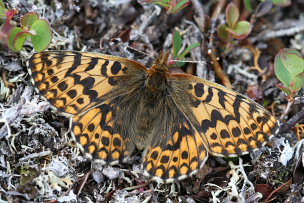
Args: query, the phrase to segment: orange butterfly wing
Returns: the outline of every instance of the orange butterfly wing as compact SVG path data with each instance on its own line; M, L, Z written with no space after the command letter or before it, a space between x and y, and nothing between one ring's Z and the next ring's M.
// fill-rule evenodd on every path
M138 62L132 61L124 58L101 54L78 52L49 51L34 54L30 60L29 69L33 82L39 93L43 96L55 107L62 112L73 115L71 126L72 131L81 149L90 157L103 163L115 164L127 158L134 149L134 145L127 134L121 134L121 131L115 126L119 125L113 121L113 114L118 110L114 98L127 94L129 90L136 88L136 81L132 82L129 78L135 75L143 76L147 69ZM128 81L128 89L123 85Z
M54 106L59 110L68 114L75 115L85 111L101 103L107 99L112 98L120 94L127 94L119 88L117 81L126 76L125 71L130 70L140 72L145 72L146 68L138 62L133 61L120 57L102 54L81 52L48 51L34 54L31 58L29 64L29 70L34 84L39 91L39 93L43 96Z
M196 173L199 169L203 167L208 156L208 152L216 156L234 157L242 155L259 148L262 145L274 134L278 131L278 123L276 118L260 105L244 96L215 83L210 82L197 77L185 74L170 75L168 83L171 89L170 95L175 105L176 111L180 111L179 119L174 119L165 122L170 126L173 126L173 130L162 136L167 142L162 144L158 142L152 145L149 149L144 159L143 165L145 174L158 182L171 182L175 180L181 180Z
M278 121L273 115L260 105L248 98L240 94L226 88L220 85L194 76L181 75L172 76L180 83L187 83L187 91L190 95L191 101L190 108L195 119L191 120L196 129L199 131L208 151L213 155L222 156L229 156L233 157L242 155L254 150L265 144L278 130Z

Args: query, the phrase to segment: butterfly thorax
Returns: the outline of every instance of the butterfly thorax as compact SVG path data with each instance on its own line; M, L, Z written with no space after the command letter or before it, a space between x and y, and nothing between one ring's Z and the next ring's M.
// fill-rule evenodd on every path
M161 53L159 57L155 62L153 66L148 70L148 76L146 81L146 85L149 90L154 94L157 92L161 91L162 92L166 91L167 84L167 80L169 77L169 73L167 63L166 65L169 55L169 53L168 53L164 52L166 53Z

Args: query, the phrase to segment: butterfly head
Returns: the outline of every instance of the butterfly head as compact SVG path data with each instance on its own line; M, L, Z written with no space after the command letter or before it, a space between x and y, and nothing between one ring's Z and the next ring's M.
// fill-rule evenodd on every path
M167 63L170 55L170 52L161 52L159 56L155 61L152 66L148 71L148 76L146 82L146 86L150 89L152 93L154 93L165 90L167 85L167 79L169 76L169 72Z

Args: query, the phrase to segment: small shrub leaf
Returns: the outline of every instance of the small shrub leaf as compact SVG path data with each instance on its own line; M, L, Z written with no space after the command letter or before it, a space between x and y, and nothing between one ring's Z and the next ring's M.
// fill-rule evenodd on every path
M244 5L247 11L252 12L253 11L251 3L251 0L244 0Z
M197 43L194 43L190 45L184 50L182 54L180 54L179 58L184 59L182 58L186 58L184 57L189 53L190 53L191 50L195 48L200 46L200 43L196 42Z
M8 35L8 39L7 44L10 49L15 52L21 51L17 49L14 45L14 40L17 34L22 32L22 29L18 27L15 27L11 29Z
M49 24L46 20L42 19L39 19L34 22L31 27L31 32L32 30L36 32L36 35L31 36L32 41L34 48L37 52L40 52L46 49L50 43L52 39L52 32Z
M217 27L217 31L218 35L222 40L227 41L229 36L229 32L227 31L228 27L224 24L222 24Z
M237 7L234 3L229 3L226 9L226 16L229 28L233 29L235 26L239 18L239 11Z
M168 8L170 6L167 2L163 2L158 0L147 0L143 2L148 3L150 3L159 5L165 8Z
M180 31L174 31L173 36L173 54L174 58L177 57L178 53L182 47L182 38L179 32Z
M291 4L291 0L272 0L273 4L274 4L281 7L285 7L290 5Z
M17 33L13 41L13 46L19 51L20 51L27 37L31 36L31 33L27 31L24 31Z
M2 0L0 0L0 17L1 19L5 19L6 17L5 13L7 9L6 9L4 4Z
M290 90L298 91L303 86L304 78L303 80L304 64L304 60L300 53L298 51L291 49L283 49L276 55L275 60L275 73L278 78L286 87L292 89Z
M23 27L25 27L30 28L33 23L37 20L39 19L39 17L37 13L33 12L28 12L30 13L27 13L23 16L21 17L20 22Z
M251 24L247 21L239 21L236 25L234 29L228 29L229 32L237 39L242 39L249 35L251 31Z
M177 3L175 7L171 10L171 13L176 13L188 6L190 3L190 1L188 0L181 0L181 1Z
M0 7L6 8L5 7L3 0L0 0Z

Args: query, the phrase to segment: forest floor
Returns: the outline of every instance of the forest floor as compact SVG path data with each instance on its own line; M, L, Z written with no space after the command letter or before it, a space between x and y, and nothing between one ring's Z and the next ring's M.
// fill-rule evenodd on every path
M141 165L141 150L134 153L130 162L112 166L105 166L92 162L79 150L69 129L69 118L61 114L35 92L28 73L28 60L35 51L31 42L26 41L20 52L14 52L2 44L0 48L0 68L1 74L0 85L0 203L11 202L189 202L304 202L304 148L301 140L304 136L303 108L304 102L303 90L298 91L292 104L288 103L285 93L275 85L280 83L275 74L274 60L277 53L284 48L292 48L304 53L304 0L291 0L290 4L283 6L274 4L270 10L266 4L257 7L262 1L251 1L252 12L245 8L242 0L233 0L240 12L240 19L249 21L252 29L248 36L241 39L229 38L228 42L220 39L217 30L218 25L227 23L224 10L231 1L204 1L192 0L188 6L173 14L158 5L129 0L47 1L4 1L6 8L18 10L13 19L18 24L21 16L34 10L43 19L47 19L53 31L53 38L47 50L69 50L95 52L119 56L138 61L149 67L153 58L157 58L160 52L173 49L173 34L177 29L182 37L182 49L196 43L201 43L182 59L197 63L187 63L176 70L201 77L226 86L256 101L266 108L278 118L282 128L266 145L251 153L240 157L226 158L210 156L201 170L190 178L170 184L162 184L151 181L142 174Z

